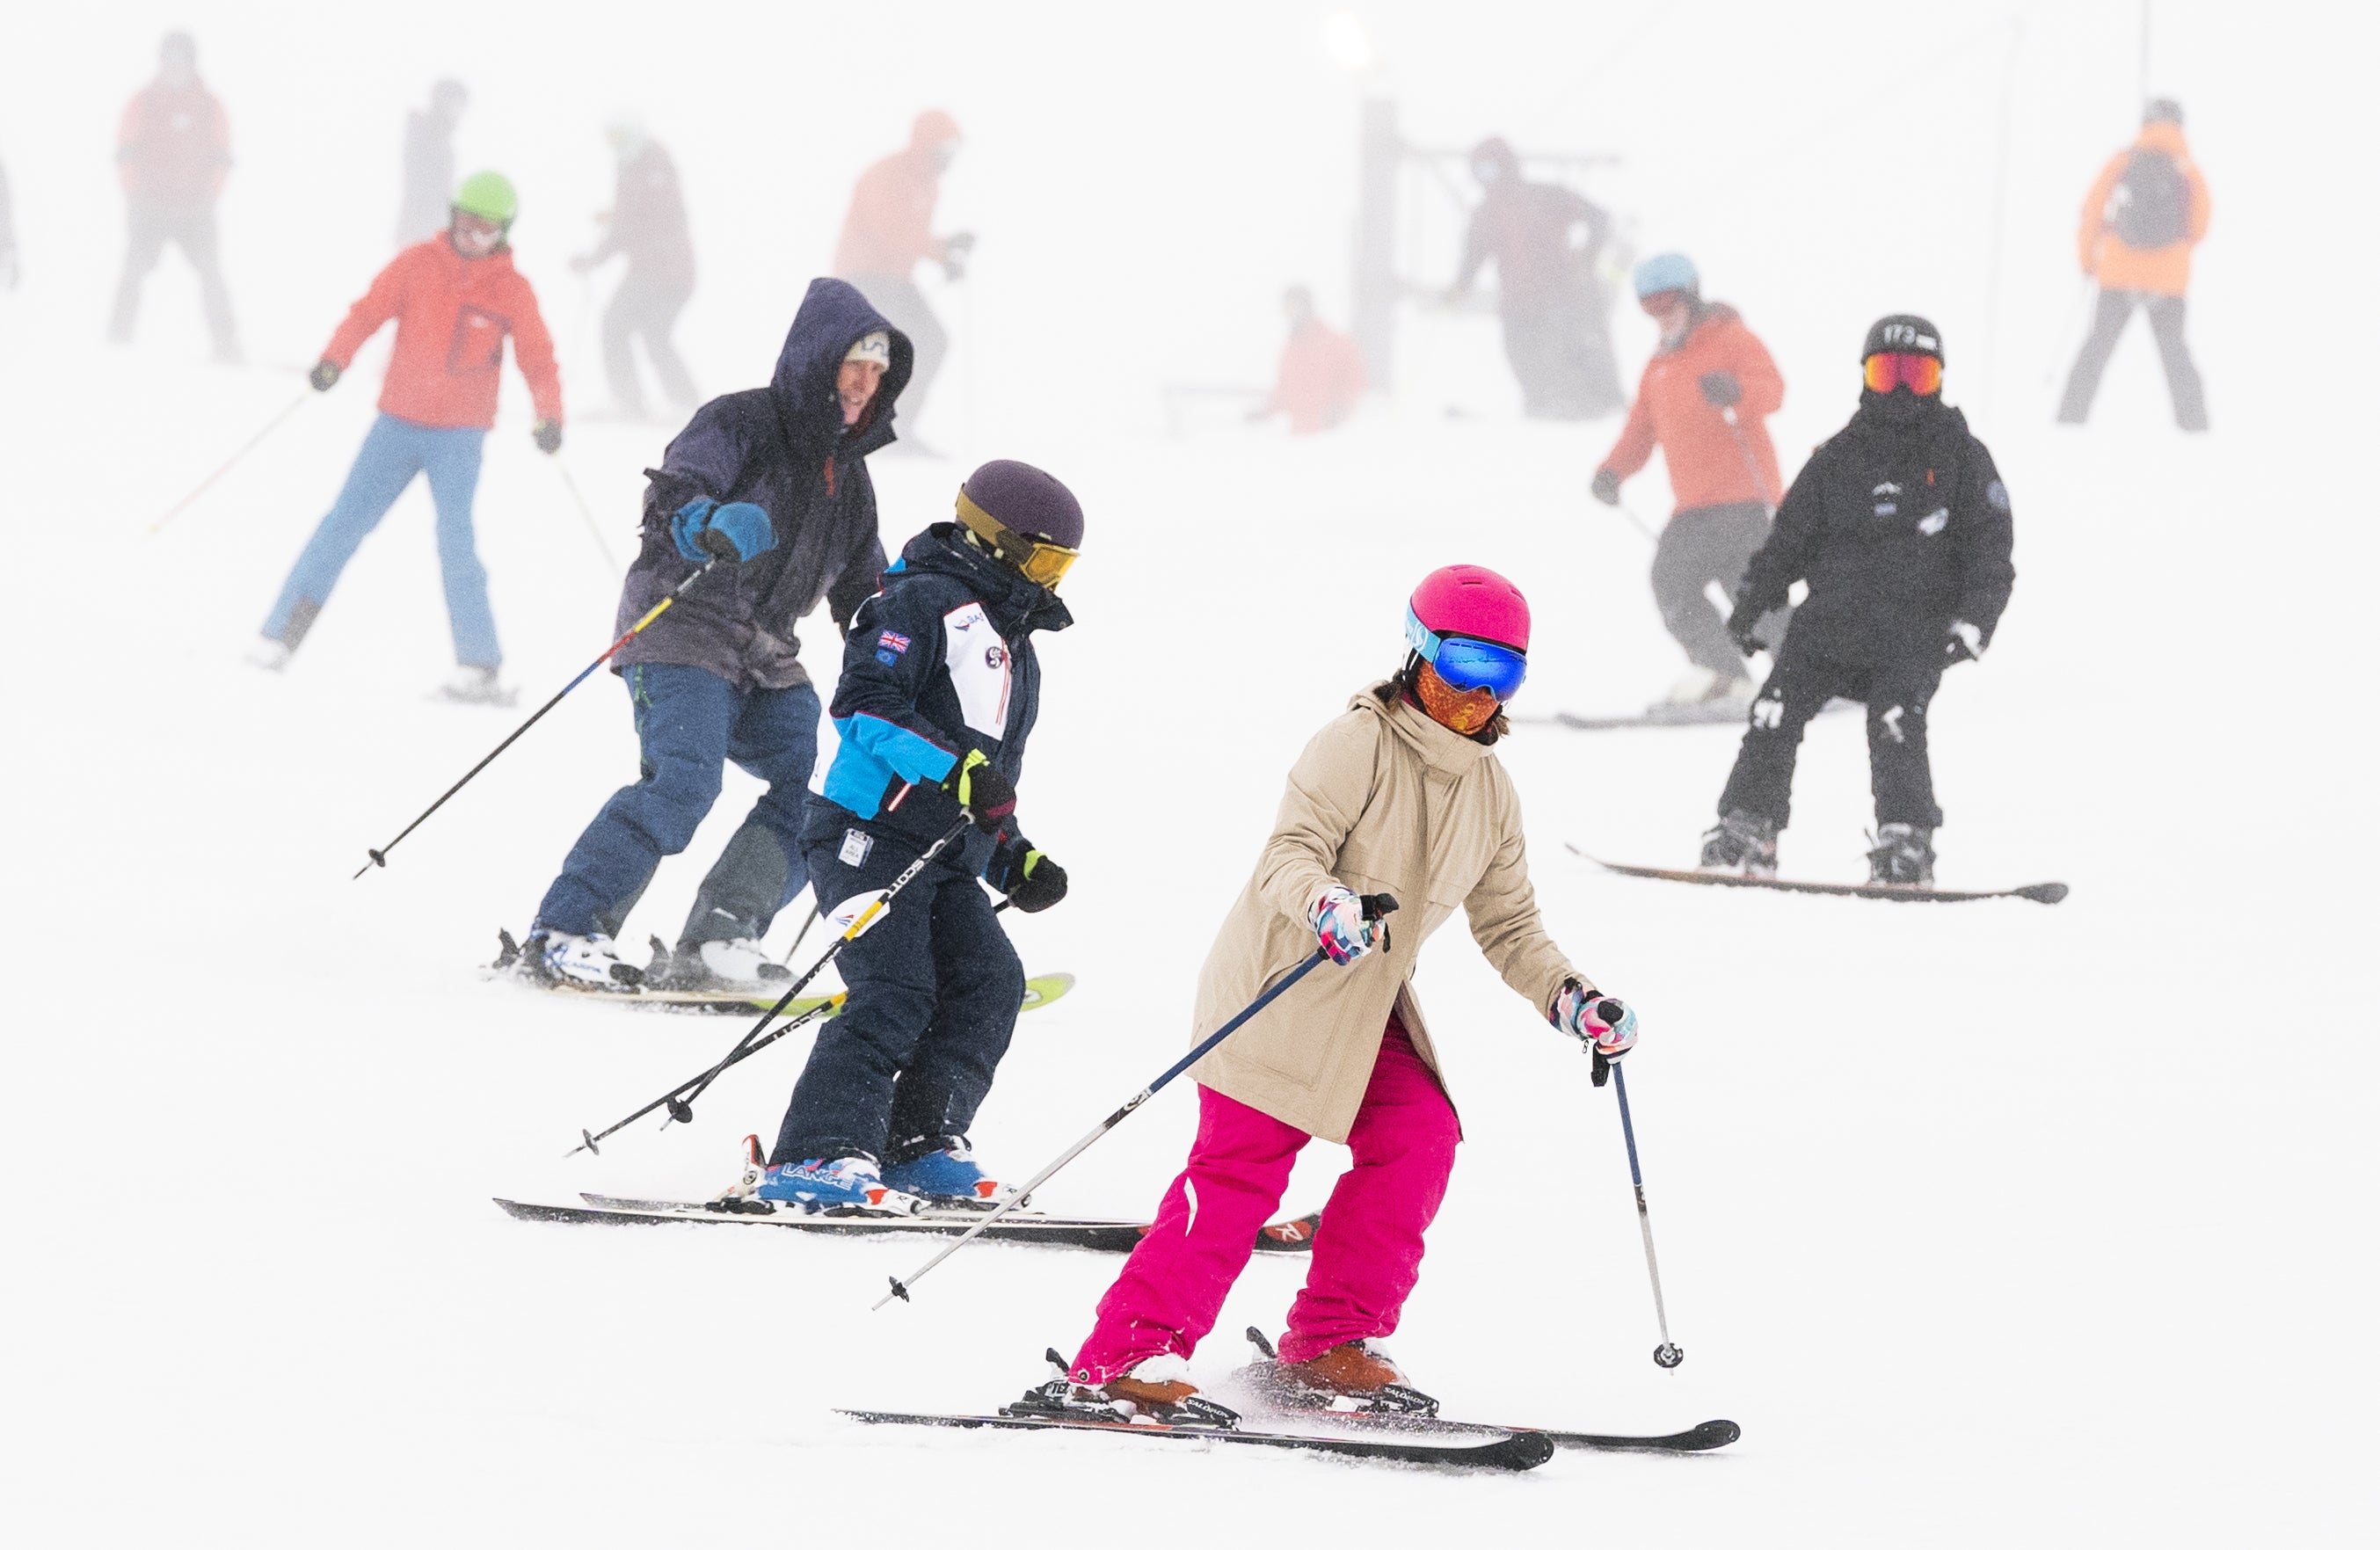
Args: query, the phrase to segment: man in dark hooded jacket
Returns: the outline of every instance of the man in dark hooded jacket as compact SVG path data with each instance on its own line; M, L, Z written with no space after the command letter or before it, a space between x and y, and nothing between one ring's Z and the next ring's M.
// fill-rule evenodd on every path
M1933 833L1943 819L1933 793L1927 739L1928 706L1947 668L1982 656L2012 592L2010 500L1987 450L1940 396L1944 357L1937 330L1923 318L1895 314L1875 323L1864 341L1862 405L1846 428L1816 449L1785 496L1770 536L1751 561L1727 628L1748 657L1759 645L1754 633L1763 616L1783 606L1796 579L1809 582L1808 599L1794 614L1772 672L1752 706L1750 724L1718 806L1721 821L1705 836L1700 866L1763 877L1776 874L1778 831L1787 824L1796 753L1806 723L1834 696L1865 703L1876 827L1870 881L1921 888L1933 882Z
M615 630L625 633L700 567L715 567L613 660L630 693L641 750L640 781L615 793L575 845L540 906L522 960L530 974L592 990L633 987L643 976L618 958L612 940L662 859L685 849L720 793L727 759L770 785L704 880L666 970L674 985L752 987L787 975L759 951L759 939L808 878L800 847L803 804L815 757L820 702L798 657L795 623L825 599L839 628L847 628L885 564L866 456L892 442L895 401L911 374L911 345L846 282L821 278L812 283L784 342L771 386L716 397L698 411L649 475L641 550L625 580Z
M1049 474L1023 463L992 461L971 473L956 496L957 522L935 524L913 539L854 622L832 711L842 742L820 794L811 799L805 841L819 899L846 902L836 916L850 915L966 818L975 831L943 848L837 961L848 992L844 1012L822 1027L766 1163L753 1156L735 1193L808 1211L913 1212L929 1204L989 1205L1002 1190L975 1164L966 1133L1008 1045L1024 993L1024 972L978 878L1028 913L1049 908L1066 896L1066 872L1029 842L1014 819L1026 744L1038 718L1041 679L1032 636L1073 623L1054 589L1080 547L1084 515L1070 490Z

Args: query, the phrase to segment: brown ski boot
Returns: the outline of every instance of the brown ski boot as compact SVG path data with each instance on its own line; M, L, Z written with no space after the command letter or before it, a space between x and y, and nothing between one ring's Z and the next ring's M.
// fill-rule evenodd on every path
M1347 1341L1303 1362L1276 1362L1270 1371L1271 1386L1283 1402L1304 1407L1346 1411L1370 1411L1430 1416L1436 1413L1439 1402L1407 1384L1403 1374L1378 1339ZM1258 1339L1259 1349L1269 1352L1269 1345Z
M1239 1423L1238 1413L1203 1396L1187 1378L1188 1363L1185 1358L1168 1353L1144 1359L1128 1371L1096 1384L1076 1381L1065 1369L1064 1361L1053 1350L1046 1354L1062 1374L1029 1391L1018 1403L1005 1408L1005 1413L1151 1424L1231 1429Z

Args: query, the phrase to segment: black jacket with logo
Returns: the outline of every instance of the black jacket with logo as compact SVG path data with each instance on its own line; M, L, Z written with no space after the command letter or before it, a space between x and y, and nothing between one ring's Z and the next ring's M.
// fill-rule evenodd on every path
M1810 595L1791 619L1787 648L1804 654L1853 663L1874 663L1919 653L1937 653L1952 620L1973 623L1988 641L2009 600L2014 581L2011 506L1988 450L1972 434L1959 409L1899 390L1890 396L1864 392L1862 406L1844 429L1815 450L1784 497L1769 538L1750 563L1737 599L1764 612L1784 605L1792 582L1806 578Z

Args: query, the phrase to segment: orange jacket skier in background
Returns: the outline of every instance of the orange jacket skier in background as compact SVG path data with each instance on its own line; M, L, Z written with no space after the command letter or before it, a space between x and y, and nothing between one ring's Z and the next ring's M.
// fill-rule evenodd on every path
M1657 444L1664 454L1676 506L1658 542L1650 577L1664 623L1694 665L1653 714L1657 719L1702 719L1705 713L1678 708L1709 705L1709 719L1730 717L1752 695L1749 672L1706 591L1714 580L1731 598L1752 556L1765 540L1782 486L1776 454L1764 421L1782 405L1783 383L1772 357L1732 307L1701 298L1699 274L1685 256L1672 253L1646 259L1633 273L1641 306L1661 329L1661 342L1647 364L1622 433L1595 476L1591 490L1599 501L1617 505L1621 481L1645 466ZM1762 637L1772 644L1781 636L1781 622L1768 620Z
M902 401L903 412L914 419L920 415L949 346L948 334L912 277L920 261L939 262L949 281L960 280L974 240L969 233L937 236L931 228L941 176L956 154L962 138L953 118L941 110L927 110L915 119L909 146L871 164L859 177L835 250L834 274L852 283L879 312L910 339L914 349L912 372ZM925 447L911 432L894 449L919 452Z
M120 121L115 161L128 205L128 243L109 325L110 342L123 345L132 338L142 285L170 242L179 247L200 280L202 305L217 361L237 362L240 357L228 297L219 263L215 207L231 164L227 119L221 103L197 75L195 41L187 33L175 31L162 40L158 76L128 102Z
M398 330L377 407L419 427L487 430L493 427L505 338L511 337L518 368L530 391L538 422L559 424L563 410L553 345L528 283L516 269L509 246L467 260L443 233L404 249L381 271L335 331L321 357L343 374L364 342L394 317Z
M1284 307L1291 327L1277 369L1275 384L1268 401L1248 418L1258 420L1279 414L1287 416L1293 434L1310 434L1333 428L1352 413L1368 383L1361 353L1349 336L1322 321L1316 314L1312 292L1301 285L1285 292Z
M2206 234L2211 219L2211 196L2183 138L2180 106L2168 98L2149 103L2136 141L2107 162L2085 199L2077 239L2081 268L2099 287L2092 329L2070 373L2058 417L2061 424L2085 423L2102 373L2134 308L2145 310L2164 364L2178 426L2191 432L2207 429L2203 384L2183 333L2192 250Z

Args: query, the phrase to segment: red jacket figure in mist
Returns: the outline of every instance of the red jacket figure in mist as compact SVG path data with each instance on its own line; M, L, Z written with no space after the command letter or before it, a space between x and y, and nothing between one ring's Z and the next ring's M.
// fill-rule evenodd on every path
M940 262L950 281L960 280L975 238L965 232L936 237L931 226L941 178L962 143L958 127L948 113L929 109L915 119L910 146L871 164L857 181L835 252L834 274L852 283L893 326L907 335L915 349L913 371L903 399L904 411L914 419L921 414L931 385L948 351L949 337L912 276L919 261ZM894 445L894 449L925 450L913 434Z
M552 343L529 284L514 268L507 238L518 205L511 183L498 174L483 172L466 178L454 198L447 233L400 251L350 310L309 377L315 389L326 392L337 382L364 342L393 317L398 329L375 420L335 503L292 567L250 660L272 670L284 668L314 623L350 558L419 473L426 476L437 515L437 542L458 669L443 692L452 700L509 704L496 679L502 660L483 569L476 553L472 509L485 434L494 422L505 339L510 337L537 412L533 441L546 454L559 451L563 408Z
M1731 599L1753 553L1765 542L1783 482L1764 419L1782 405L1783 381L1769 354L1731 307L1701 298L1699 273L1683 255L1663 253L1640 263L1633 278L1642 307L1661 328L1661 343L1646 366L1622 433L1593 478L1593 494L1616 505L1621 482L1645 466L1657 444L1664 455L1676 506L1658 540L1650 577L1664 623L1694 665L1670 693L1671 705L1720 701L1730 707L1749 699L1753 686L1742 658L1726 633L1723 613L1706 596L1713 580Z
M197 75L195 42L188 33L174 31L162 40L159 75L128 102L120 121L115 159L128 206L128 242L108 331L111 343L128 344L133 334L142 285L170 241L179 247L200 278L203 309L217 361L237 362L240 356L227 293L220 269L214 206L231 165L228 127L223 107Z
M1284 293L1284 309L1291 331L1281 356L1274 387L1266 404L1251 415L1252 420L1285 414L1293 434L1308 434L1334 428L1354 410L1366 386L1366 372L1358 348L1348 335L1331 327L1317 317L1311 290L1300 285Z
M2187 432L2208 428L2202 381L2186 345L2183 330L2192 248L2204 237L2211 220L2211 198L2182 135L2180 107L2168 98L2149 103L2137 140L2107 162L2084 200L2078 243L2082 268L2099 286L2093 327L2070 376L2058 414L2060 423L2084 424L2102 373L2135 306L2145 310L2165 368L2177 424Z

